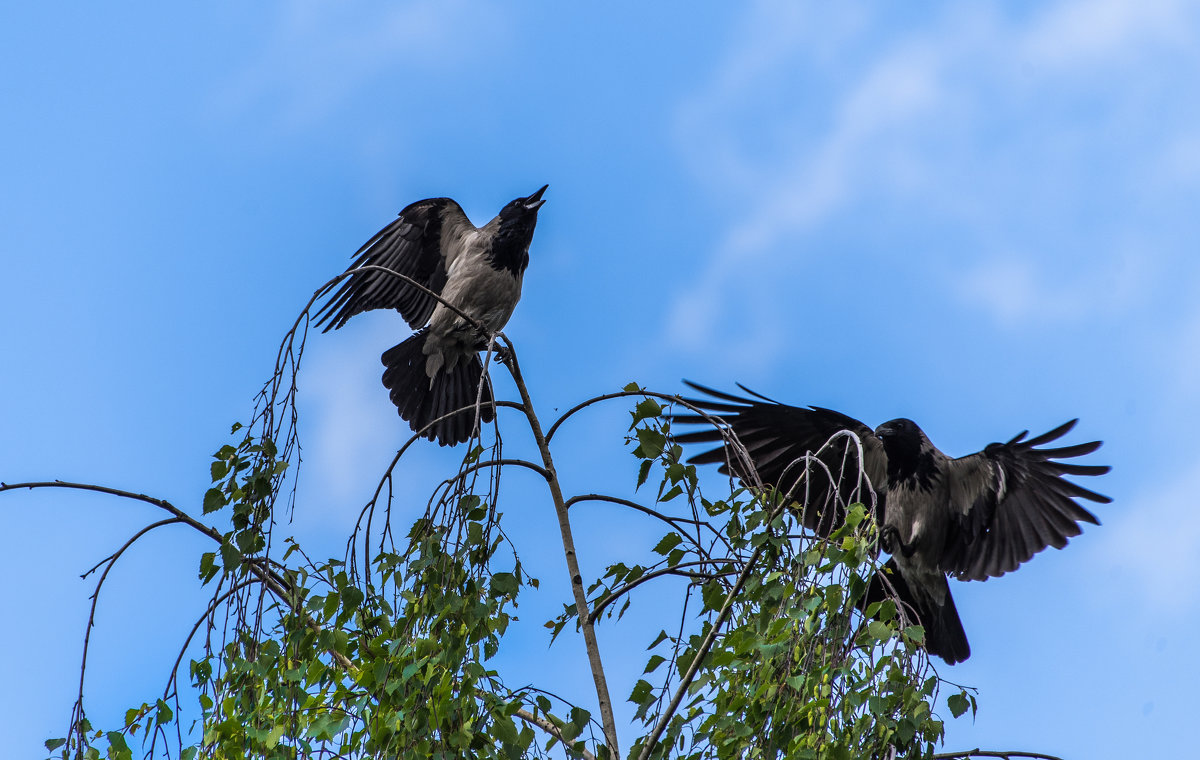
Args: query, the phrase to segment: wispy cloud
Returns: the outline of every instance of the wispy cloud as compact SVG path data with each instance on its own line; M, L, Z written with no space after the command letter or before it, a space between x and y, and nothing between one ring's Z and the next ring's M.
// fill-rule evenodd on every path
M367 502L398 446L408 437L408 427L397 415L380 380L382 368L377 356L408 333L398 318L365 318L368 329L346 329L328 336L312 335L300 373L299 401L305 426L301 433L303 463L299 480L307 504L323 505L319 515L304 515L305 521L349 530L358 515L358 509Z
M978 305L1004 324L1024 324L1044 310L1049 287L1056 295L1051 317L1068 319L1090 310L1111 308L1113 300L1098 297L1097 282L1117 277L1127 302L1145 278L1123 274L1151 269L1130 263L1131 248L1159 257L1173 254L1136 215L1151 198L1174 193L1181 173L1194 176L1197 113L1167 87L1145 87L1164 66L1200 65L1200 55L1179 30L1193 28L1197 9L1174 0L1081 2L1072 0L1014 16L1004 5L942 5L928 17L897 29L894 18L826 7L761 2L733 37L727 54L712 82L679 107L679 135L699 179L723 194L746 197L714 232L715 246L693 281L681 285L665 328L678 350L712 347L715 335L734 347L744 338L717 329L749 300L763 316L749 333L786 321L786 283L802 270L804 242L831 222L868 224L871 213L887 210L931 227L952 226L975 248L964 263L964 276L946 279L947 298L970 292ZM1048 253L1060 259L1074 257L1075 267L1000 260L1000 252L1068 234L1077 239ZM1123 215L1116 210L1135 186L1138 193ZM1146 118L1151 111L1172 115L1161 121ZM858 211L860 223L838 215Z
M459 0L420 0L398 4L344 4L319 0L278 4L278 17L248 67L219 94L216 107L231 112L270 103L274 116L291 125L317 121L387 72L391 77L380 97L402 97L405 90L401 77L426 78L486 55L490 48L506 38L505 15L490 7Z
M1066 69L1074 69L1102 64L1108 66L1125 62L1131 57L1142 54L1155 54L1158 45L1192 44L1191 35L1195 13L1188 3L1177 0L1072 0L1047 7L1031 26L1018 37L1020 55L1029 62L1050 65Z
M1156 273L1145 252L1129 249L1123 253L1117 249L1093 262L1083 271L1064 277L1032 256L1010 253L978 261L965 269L952 272L947 280L956 299L965 307L986 313L999 325L1009 329L1040 325L1050 322L1078 322L1099 311L1118 312L1135 305Z
M1194 608L1189 606L1200 600L1200 587L1195 583L1197 559L1200 555L1200 510L1195 509L1195 485L1200 479L1200 459L1193 455L1190 461L1175 469L1165 481L1128 500L1115 519L1106 521L1103 531L1096 532L1103 537L1092 544L1092 564L1110 570L1116 588L1104 586L1105 595L1119 594L1137 607L1153 611L1155 616L1162 616L1173 610L1179 614L1192 614Z

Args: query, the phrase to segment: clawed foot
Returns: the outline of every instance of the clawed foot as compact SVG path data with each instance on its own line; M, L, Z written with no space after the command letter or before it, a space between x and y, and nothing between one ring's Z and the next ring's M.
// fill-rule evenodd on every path
M879 542L882 550L888 554L894 555L899 552L905 557L909 557L912 553L912 548L905 545L900 538L899 532L897 528L891 525L885 525L880 528Z

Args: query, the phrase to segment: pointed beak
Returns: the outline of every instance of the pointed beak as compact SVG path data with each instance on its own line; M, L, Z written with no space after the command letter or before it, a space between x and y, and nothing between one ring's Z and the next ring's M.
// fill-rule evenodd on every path
M541 207L546 201L541 197L548 188L548 184L542 187L533 194L527 197L522 201L527 211L535 211Z

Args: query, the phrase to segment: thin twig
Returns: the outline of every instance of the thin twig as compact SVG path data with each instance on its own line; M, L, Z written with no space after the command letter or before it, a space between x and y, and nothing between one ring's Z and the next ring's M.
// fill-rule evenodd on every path
M103 486L62 481L43 481L12 484L0 483L0 493L12 490L43 488L62 488L98 492L151 504L174 515L180 523L186 524L219 543L223 543L224 539L221 533L215 529L200 522L169 502L146 495ZM267 567L255 562L247 561L243 564L274 594L283 601L298 614L304 617L309 627L316 632L320 632L323 628L295 603L284 584ZM329 650L331 655L343 669L351 670L352 662L342 654L334 650Z
M691 566L718 564L730 565L735 564L735 560L731 558L706 559L684 562L647 573L611 592L597 603L590 616L593 622L599 618L605 608L609 606L621 596L631 591L645 582L662 576L672 575L694 579L698 577L708 579L721 575L732 575L733 571L706 573L686 572L682 568Z
M567 747L572 743L566 740L559 727L547 719L538 716L522 708L516 711L515 715L530 724L536 726L560 741ZM585 749L580 751L584 760L597 760L596 756Z
M987 757L1002 758L1006 760L1013 758L1031 758L1035 760L1062 760L1062 758L1042 753L1019 751L1005 751L985 750L977 749L946 753L940 753L932 755L933 760L955 760L972 757Z
M755 550L739 575L734 587L729 591L717 617L697 651L677 688L674 696L658 722L643 748L638 760L647 760L651 754L671 718L677 710L699 668L716 639L722 626L732 610L734 600L748 580L756 562L766 544L764 543Z

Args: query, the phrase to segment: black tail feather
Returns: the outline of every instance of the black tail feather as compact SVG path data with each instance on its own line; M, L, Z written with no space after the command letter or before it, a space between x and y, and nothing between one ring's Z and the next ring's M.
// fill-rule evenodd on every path
M970 655L970 648L945 575L937 572L935 583L940 583L944 588L943 601L939 604L931 592L936 589L914 588L905 580L893 558L888 560L871 579L866 595L860 604L862 609L874 602L882 601L892 596L888 587L905 607L908 614L916 617L916 622L925 629L925 649L929 654L938 656L951 665L966 660ZM879 577L879 573L886 574L887 584Z
M381 358L385 368L382 379L399 414L415 432L442 445L452 445L470 440L475 426L475 402L482 382L480 420L484 423L494 420L494 405L490 379L484 377L482 363L476 354L458 362L454 368L440 371L431 382L425 371L427 358L423 351L427 333L423 330L385 352Z

